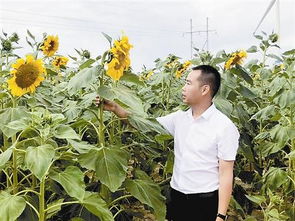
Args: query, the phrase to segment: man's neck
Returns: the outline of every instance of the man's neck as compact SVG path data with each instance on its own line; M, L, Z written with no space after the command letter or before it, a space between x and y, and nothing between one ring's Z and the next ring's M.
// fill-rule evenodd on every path
M191 105L192 113L193 117L196 118L197 118L203 114L201 113L204 113L212 104L212 100L207 101L209 102L198 103L198 104Z

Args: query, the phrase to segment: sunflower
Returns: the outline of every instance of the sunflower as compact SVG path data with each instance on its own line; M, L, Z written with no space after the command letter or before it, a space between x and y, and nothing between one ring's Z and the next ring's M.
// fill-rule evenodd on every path
M44 79L44 75L46 75L46 70L44 66L43 61L40 59L35 60L33 56L32 55L28 55L25 59L19 59L15 62L17 63L12 64L12 68L14 68L9 72L14 76L7 81L8 85L8 87L11 91L11 94L15 96L21 96L29 92L33 93L36 89Z
M167 68L171 68L177 64L177 60L174 61L170 62L169 62L164 66Z
M55 68L59 69L61 66L65 66L67 63L69 59L66 57L61 56L57 56L57 58L56 56L52 62L52 64Z
M187 61L179 67L176 72L176 78L180 78L187 69L191 64L191 62L189 61Z
M149 71L146 77L147 81L154 73L153 71Z
M127 36L123 36L122 39L118 40L115 41L113 47L109 50L112 54L112 59L108 64L108 68L106 73L113 79L115 80L119 80L123 75L124 70L126 70L130 65L130 57L129 52L130 50L133 46L130 44Z
M147 70L143 72L139 77L140 80L142 81L149 80L151 76L155 75L154 74L154 70Z
M232 54L228 61L226 62L224 67L225 67L226 70L230 69L233 65L237 64L241 65L243 62L244 58L248 57L247 56L247 52L243 50L236 52Z
M179 61L179 57L176 57L175 55L171 55L168 57L168 61L165 65L165 68L172 68L178 64L179 63L178 59Z
M43 45L39 48L41 48L44 54L45 55L49 56L49 57L53 55L54 55L54 54L58 49L59 45L59 41L58 36L48 35L50 36L47 36L43 43Z
M117 58L113 58L109 64L108 62L108 69L106 73L113 79L115 80L119 80L123 75L124 70L125 68L122 63L121 64Z

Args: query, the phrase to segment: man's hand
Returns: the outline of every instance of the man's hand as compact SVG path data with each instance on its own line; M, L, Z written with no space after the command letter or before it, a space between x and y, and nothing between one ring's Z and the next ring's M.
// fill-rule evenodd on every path
M117 115L120 118L127 118L130 113L126 110L123 108L118 104L116 102L105 99L103 101L103 109L107 111L110 111ZM95 100L95 105L98 106L101 102L101 100L99 96L97 96Z
M104 106L103 104L103 109L107 111L115 112L117 105L118 104L114 102L109 100L104 99L103 102ZM97 96L95 100L95 105L98 106L101 102L101 100L99 96Z

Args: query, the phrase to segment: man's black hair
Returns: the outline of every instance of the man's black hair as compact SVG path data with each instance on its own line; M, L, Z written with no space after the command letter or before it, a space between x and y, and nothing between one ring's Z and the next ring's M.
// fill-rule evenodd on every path
M220 87L221 77L220 78L220 73L213 67L209 65L198 65L200 66L193 67L192 70L199 70L201 71L201 75L199 79L203 84L207 84L211 86L210 87L212 91L212 97L214 97L217 93Z

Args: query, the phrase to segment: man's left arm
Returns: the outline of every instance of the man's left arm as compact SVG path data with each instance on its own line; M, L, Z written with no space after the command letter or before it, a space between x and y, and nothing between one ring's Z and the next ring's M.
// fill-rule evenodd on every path
M218 213L226 215L226 213L228 208L232 193L233 183L233 173L234 161L227 161L219 159L219 192ZM222 221L222 219L217 217L215 221Z

